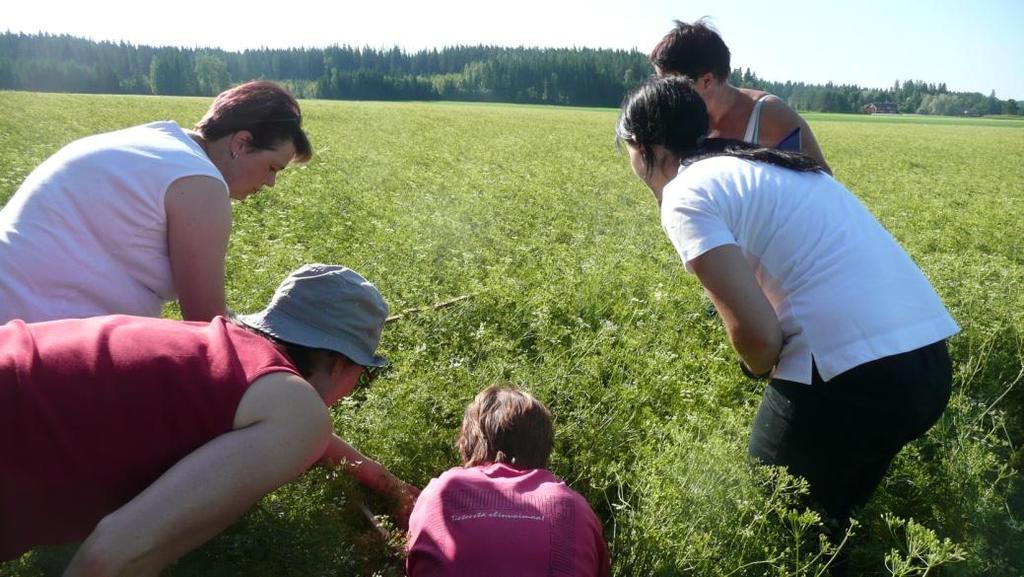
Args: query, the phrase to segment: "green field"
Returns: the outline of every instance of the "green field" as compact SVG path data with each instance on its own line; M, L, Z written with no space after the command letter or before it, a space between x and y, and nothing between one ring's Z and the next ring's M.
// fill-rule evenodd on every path
M934 116L911 114L885 114L867 115L811 112L802 114L808 121L816 126L827 121L840 122L914 124L926 124L948 126L966 126L1016 128L1024 128L1024 118L1013 116L967 117Z
M237 205L228 262L228 300L234 311L261 309L283 275L304 262L335 262L352 266L377 284L396 312L464 295L472 297L448 308L409 315L386 329L381 351L394 363L393 373L334 408L337 430L351 442L417 486L457 463L454 439L465 404L484 386L503 379L526 386L551 407L558 427L553 470L589 499L603 520L617 575L817 575L823 563L810 514L790 510L795 483L747 467L744 448L762 386L743 379L718 319L705 317L703 295L661 232L654 200L613 145L614 110L443 103L372 103L308 101L302 107L317 154L307 166L284 171L276 187ZM1018 576L1024 573L1024 495L1020 487L1024 416L1024 123L1004 120L808 115L836 177L862 198L926 272L964 330L950 342L955 364L955 396L940 425L901 454L849 541L855 575L957 575ZM402 571L396 542L384 542L356 509L365 499L378 512L387 509L337 472L316 470L265 499L235 527L167 571L172 575L397 575ZM35 164L75 137L153 120L174 119L188 127L204 113L209 99L31 94L0 92L0 202L6 201ZM58 575L72 548L38 551L0 567L0 576Z

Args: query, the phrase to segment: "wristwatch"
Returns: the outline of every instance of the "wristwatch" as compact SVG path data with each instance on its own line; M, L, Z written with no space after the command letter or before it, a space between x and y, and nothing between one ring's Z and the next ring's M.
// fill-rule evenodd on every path
M739 362L740 367L743 374L749 378L756 380L765 380L769 378L771 374L775 367L774 366L765 372L760 374L756 374L752 372L742 359Z

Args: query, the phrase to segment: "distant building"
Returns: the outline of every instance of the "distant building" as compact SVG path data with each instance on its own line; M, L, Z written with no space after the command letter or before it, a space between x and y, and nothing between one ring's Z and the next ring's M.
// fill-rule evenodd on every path
M880 103L871 103L865 106L863 110L868 114L899 114L898 104L891 102L882 102Z

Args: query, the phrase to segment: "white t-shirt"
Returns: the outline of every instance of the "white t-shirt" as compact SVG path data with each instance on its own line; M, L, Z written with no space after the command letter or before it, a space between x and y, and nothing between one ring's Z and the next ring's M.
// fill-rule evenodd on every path
M70 143L36 168L0 212L0 325L16 317L30 322L118 313L158 317L165 302L176 298L168 254L164 193L173 182L184 177L200 175L225 180L198 144L174 122L158 122L84 138Z
M721 155L685 166L663 191L661 214L663 227L685 263L718 246L734 244L739 246L779 319L784 337L783 349L773 378L811 384L812 359L824 381L869 361L919 348L955 334L960 330L919 268L865 207L838 182L826 174L799 172L765 163L748 161Z

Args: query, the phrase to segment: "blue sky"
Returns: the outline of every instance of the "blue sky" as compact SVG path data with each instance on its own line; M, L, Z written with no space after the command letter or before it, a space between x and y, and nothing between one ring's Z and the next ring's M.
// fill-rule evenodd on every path
M842 2L835 0L521 0L494 2L483 0L336 0L332 2L309 0L293 2L182 0L157 4L136 0L26 0L4 7L1 27L10 31L64 33L101 40L123 40L138 44L222 47L231 50L260 47L325 46L335 44L381 47L398 45L409 50L464 44L489 44L511 46L581 46L649 50L671 26L673 18L689 21L710 15L733 53L733 66L749 68L765 79L889 87L896 79L946 83L951 90L980 92L1024 101L1024 0L863 0Z

